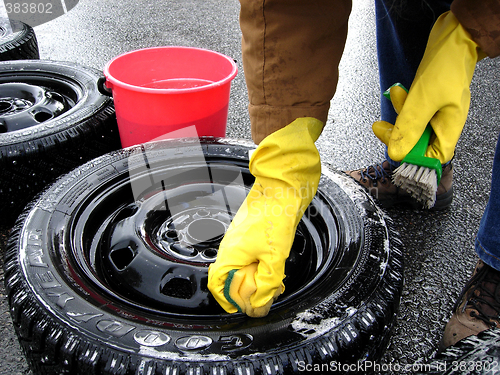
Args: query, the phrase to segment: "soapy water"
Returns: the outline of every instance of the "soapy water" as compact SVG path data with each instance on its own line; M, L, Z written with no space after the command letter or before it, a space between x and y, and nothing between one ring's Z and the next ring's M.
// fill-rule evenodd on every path
M187 89L206 86L215 82L213 81L204 79L190 78L173 78L169 79L161 80L149 82L140 86L146 88L159 89L174 89L178 90Z

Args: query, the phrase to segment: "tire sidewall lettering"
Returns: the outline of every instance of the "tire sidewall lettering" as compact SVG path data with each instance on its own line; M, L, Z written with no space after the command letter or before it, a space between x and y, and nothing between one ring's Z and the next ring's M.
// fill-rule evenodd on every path
M42 247L46 234L40 229L35 229L27 232L20 256L23 260L23 268L31 270L26 273L26 277L37 290L37 296L44 297L41 303L50 305L53 314L66 321L67 326L78 326L80 330L94 327L100 332L106 335L109 340L120 339L117 343L128 337L130 341L136 344L138 348L142 347L167 348L167 344L172 344L172 337L167 333L157 329L149 329L133 324L129 321L119 319L115 316L105 314L88 304L84 309L80 302L80 296L63 287L64 281L58 277L57 273L52 267L48 258L48 251ZM219 335L217 339L204 335L191 334L189 335L182 335L173 342L173 346L180 353L188 353L203 352L212 347L217 347L221 353L233 353L251 347L254 338L248 334ZM179 325L179 329L187 327Z

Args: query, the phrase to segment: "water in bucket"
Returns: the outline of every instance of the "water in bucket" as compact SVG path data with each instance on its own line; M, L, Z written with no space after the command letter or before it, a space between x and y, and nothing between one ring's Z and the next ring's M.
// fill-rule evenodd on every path
M215 82L207 80L202 79L186 78L176 78L174 79L169 79L157 81L145 84L142 87L157 89L182 89L199 87L209 85Z

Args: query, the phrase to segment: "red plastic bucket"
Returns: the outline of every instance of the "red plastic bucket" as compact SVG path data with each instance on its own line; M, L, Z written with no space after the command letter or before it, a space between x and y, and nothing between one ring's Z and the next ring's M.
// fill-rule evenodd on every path
M182 129L196 127L197 136L206 136L225 137L231 81L237 75L237 67L233 59L217 52L204 49L185 47L156 47L132 51L121 55L108 62L104 69L105 85L112 90L122 148L160 138L170 138L169 133L175 132L175 137L192 136L192 131L187 131L184 135Z

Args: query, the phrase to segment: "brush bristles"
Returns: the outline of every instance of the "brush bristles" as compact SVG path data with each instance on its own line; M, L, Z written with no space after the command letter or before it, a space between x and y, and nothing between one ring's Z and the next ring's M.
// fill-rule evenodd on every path
M438 184L437 181L437 175L435 170L428 168L406 163L404 163L394 170L393 179L394 184L406 191L426 208L432 208L435 203Z

